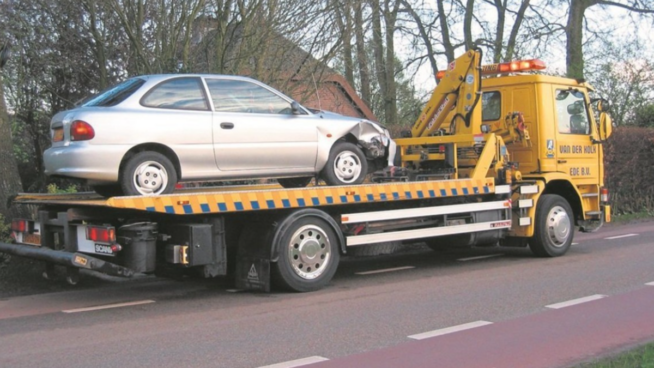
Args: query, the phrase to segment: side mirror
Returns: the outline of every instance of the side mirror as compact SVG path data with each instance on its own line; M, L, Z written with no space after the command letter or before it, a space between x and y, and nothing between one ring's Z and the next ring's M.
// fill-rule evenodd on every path
M604 111L600 110L599 123L599 135L600 141L605 141L612 133L612 120L609 114Z
M291 110L293 115L302 115L303 113L300 104L295 101L294 100L291 104Z

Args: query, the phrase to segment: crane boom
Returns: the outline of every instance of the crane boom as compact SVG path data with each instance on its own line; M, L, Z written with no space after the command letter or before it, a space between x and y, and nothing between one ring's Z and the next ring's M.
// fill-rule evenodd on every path
M454 109L453 120L461 117L469 128L469 118L471 113L479 100L481 85L480 71L482 54L478 48L467 52L450 63L443 77L417 120L414 124L411 131L412 137L426 137L441 128L450 114Z

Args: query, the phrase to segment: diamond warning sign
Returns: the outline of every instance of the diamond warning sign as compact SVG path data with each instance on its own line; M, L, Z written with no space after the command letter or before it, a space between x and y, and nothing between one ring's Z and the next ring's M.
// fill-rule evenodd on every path
M248 273L248 279L250 280L254 280L258 281L259 279L259 277L256 268L254 264L253 263Z

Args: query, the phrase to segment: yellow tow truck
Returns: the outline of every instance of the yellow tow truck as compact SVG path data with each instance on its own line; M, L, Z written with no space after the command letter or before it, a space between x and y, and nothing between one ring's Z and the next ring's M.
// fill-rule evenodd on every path
M272 284L294 291L314 291L326 285L334 275L340 259L351 248L396 241L424 241L432 248L475 245L529 247L536 256L551 257L565 255L572 242L576 226L582 231L594 231L611 218L607 190L603 185L602 143L611 133L611 122L603 100L590 98L592 88L584 81L536 74L546 66L537 59L481 66L482 51L474 49L458 57L440 76L440 82L412 129L396 140L398 155L395 166L373 174L369 183L334 187L318 185L297 189L284 189L277 185L220 187L179 190L171 195L101 198L91 193L57 195L21 194L14 199L14 205L38 205L37 218L12 220L13 244L0 243L0 251L45 261L45 278L51 276L56 264L66 267L68 283L77 283L79 269L89 269L113 275L130 276L138 272L163 272L167 270L194 270L207 277L221 276L234 269L237 288L269 291Z

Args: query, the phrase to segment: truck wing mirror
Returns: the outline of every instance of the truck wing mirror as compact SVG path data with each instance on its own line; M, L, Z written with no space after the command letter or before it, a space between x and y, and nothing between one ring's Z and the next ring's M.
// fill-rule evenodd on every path
M608 138L612 133L612 120L610 116L607 112L600 110L599 123L599 135L600 141L604 141L608 139Z

